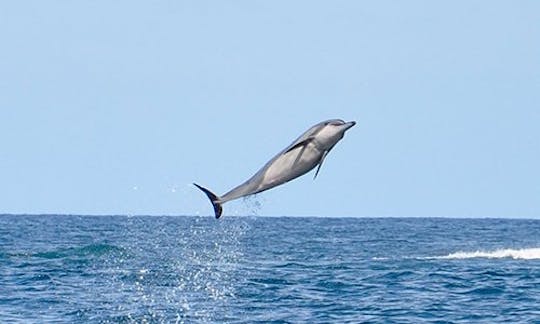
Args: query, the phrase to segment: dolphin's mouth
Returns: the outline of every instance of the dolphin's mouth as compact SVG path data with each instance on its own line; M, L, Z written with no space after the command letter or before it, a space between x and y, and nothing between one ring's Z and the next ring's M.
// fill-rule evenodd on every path
M347 130L356 125L356 122L355 121L351 121L349 122L348 122L344 124L345 128L345 130Z

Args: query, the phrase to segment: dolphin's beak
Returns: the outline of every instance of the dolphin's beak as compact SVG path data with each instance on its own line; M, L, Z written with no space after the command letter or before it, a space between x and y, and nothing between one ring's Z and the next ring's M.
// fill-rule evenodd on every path
M345 131L356 125L356 122L355 121L351 121L346 123L343 125L345 127Z

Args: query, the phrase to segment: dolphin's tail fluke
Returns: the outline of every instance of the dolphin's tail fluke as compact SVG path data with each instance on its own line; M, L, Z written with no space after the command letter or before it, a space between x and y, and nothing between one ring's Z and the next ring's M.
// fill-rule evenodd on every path
M206 194L211 201L212 204L214 209L216 219L220 218L220 217L222 213L222 207L221 202L218 196L213 193L209 190L195 183L193 183L194 185Z

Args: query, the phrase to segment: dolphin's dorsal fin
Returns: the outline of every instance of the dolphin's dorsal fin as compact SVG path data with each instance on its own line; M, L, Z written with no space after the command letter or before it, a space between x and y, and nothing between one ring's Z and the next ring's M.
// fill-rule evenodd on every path
M330 150L328 150L324 152L322 156L320 161L319 162L316 172L313 179L315 180L319 172L324 160L326 156Z

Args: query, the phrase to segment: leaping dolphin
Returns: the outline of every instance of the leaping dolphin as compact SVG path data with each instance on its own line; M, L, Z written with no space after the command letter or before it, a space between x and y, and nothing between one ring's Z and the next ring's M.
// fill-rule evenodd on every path
M345 132L356 124L356 121L345 122L339 119L332 119L316 124L310 128L291 144L265 164L261 169L248 180L221 196L217 196L209 190L195 183L193 184L205 193L212 202L216 218L220 217L222 213L222 204L229 201L246 196L256 194L272 188L292 180L307 173L318 165L314 178L316 178L323 162L326 156L330 151L343 137Z

